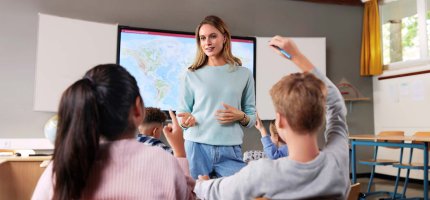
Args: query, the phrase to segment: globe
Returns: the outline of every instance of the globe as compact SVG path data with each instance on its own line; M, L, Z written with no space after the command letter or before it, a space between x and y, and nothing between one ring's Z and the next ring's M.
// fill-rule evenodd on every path
M45 136L53 145L55 144L55 140L57 128L58 120L58 115L55 115L49 119L46 123L44 127L44 132Z

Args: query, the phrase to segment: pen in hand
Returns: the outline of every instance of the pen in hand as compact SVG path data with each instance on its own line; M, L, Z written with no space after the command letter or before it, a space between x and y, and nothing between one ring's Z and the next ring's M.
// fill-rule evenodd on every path
M271 45L276 48L285 56L289 59L293 58L292 57L292 56L283 49L282 49L279 47L275 45Z

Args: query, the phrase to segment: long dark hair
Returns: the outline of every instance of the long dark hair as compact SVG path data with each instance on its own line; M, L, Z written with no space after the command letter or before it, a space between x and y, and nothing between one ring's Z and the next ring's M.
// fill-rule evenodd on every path
M77 81L68 88L63 94L60 102L58 114L59 118L53 158L54 190L53 200L64 199L80 199L99 149L99 141L101 135L109 140L113 140L119 137L123 133L137 129L135 125L131 122L129 116L131 108L134 106L137 98L141 99L138 87L135 78L128 73L124 68L119 65L113 64L97 65L88 71L83 78Z

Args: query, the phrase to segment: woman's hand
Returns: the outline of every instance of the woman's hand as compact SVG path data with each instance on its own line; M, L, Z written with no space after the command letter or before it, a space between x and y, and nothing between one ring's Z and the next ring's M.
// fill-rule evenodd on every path
M227 104L223 103L222 104L225 109L221 110L217 110L216 114L218 122L221 124L226 124L231 123L242 120L244 117L245 113L238 109Z
M265 128L260 118L259 117L258 112L256 115L256 122L255 126L257 130L259 130L260 133L262 137L268 136L267 135L267 133Z
M197 123L194 117L190 113L186 112L184 113L180 113L176 116L181 117L181 126L184 128L188 128L193 126Z
M168 142L172 148L174 153L175 158L176 157L186 157L184 145L183 133L182 129L179 125L176 117L174 113L170 110L169 109L169 114L172 120L172 123L170 123L163 128L163 132Z

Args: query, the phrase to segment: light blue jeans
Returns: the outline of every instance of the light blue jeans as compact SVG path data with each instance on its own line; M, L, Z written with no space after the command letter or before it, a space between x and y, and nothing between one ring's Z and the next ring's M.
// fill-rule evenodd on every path
M185 145L186 155L189 162L190 171L191 175L194 179L198 179L198 175L207 175L212 178L217 177L229 176L234 174L246 165L243 160L241 145L227 146L220 146L198 143L186 140Z

